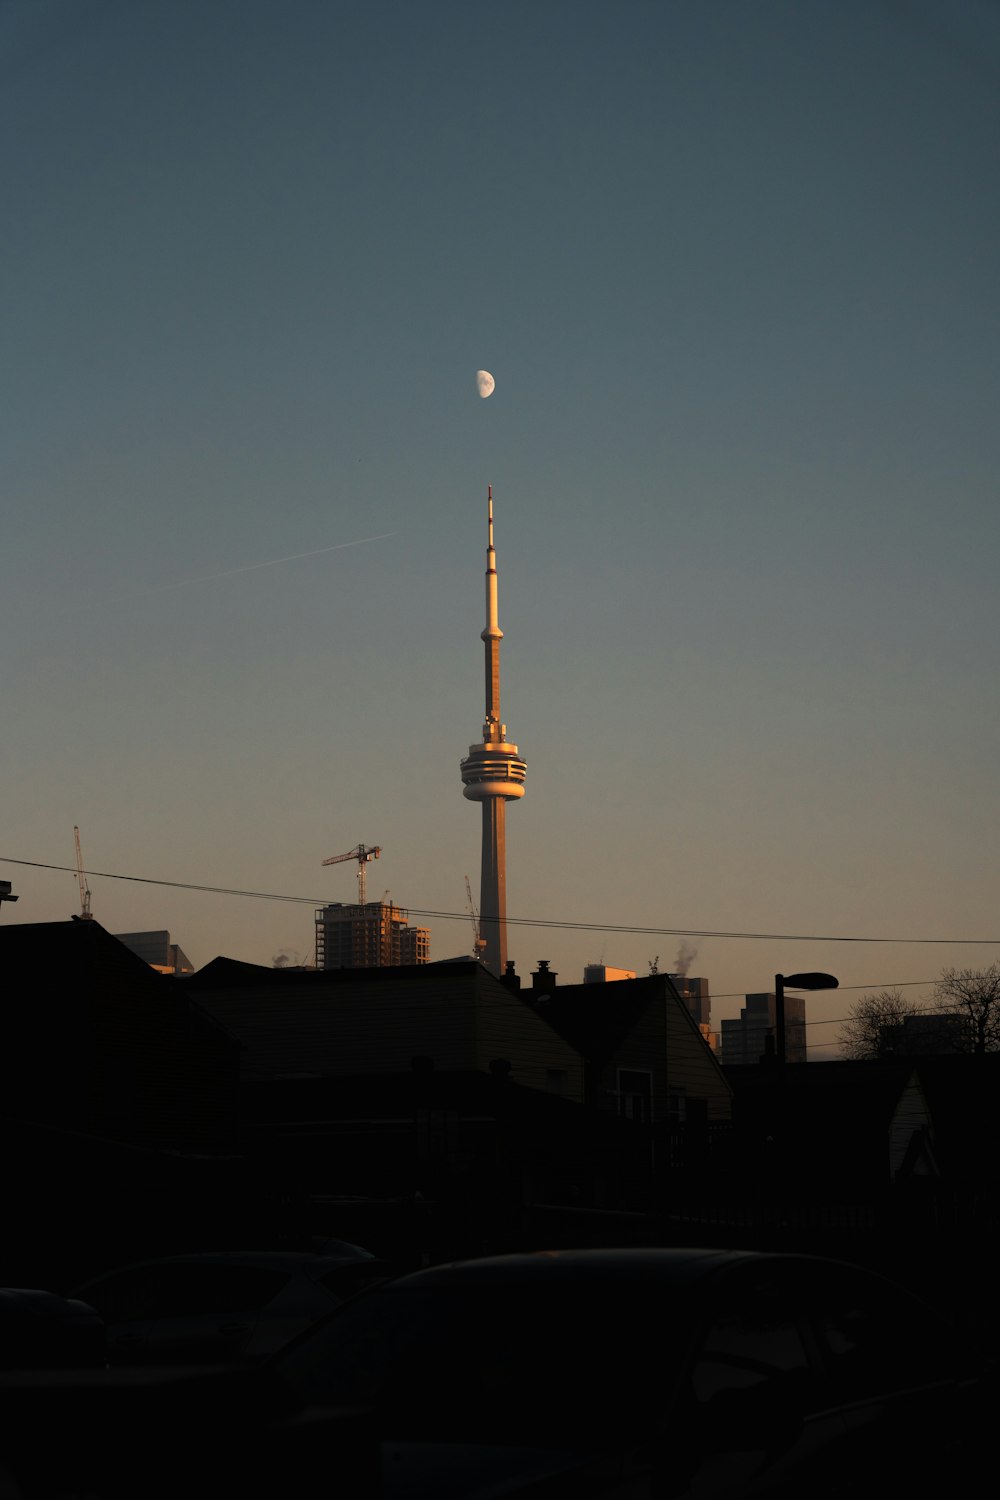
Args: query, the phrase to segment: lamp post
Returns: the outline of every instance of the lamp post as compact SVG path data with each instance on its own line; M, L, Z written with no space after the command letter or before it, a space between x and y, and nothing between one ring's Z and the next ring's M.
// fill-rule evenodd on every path
M786 1062L785 1007L785 986L794 989L817 990L838 988L838 978L824 972L806 972L789 975L775 974L775 1019L777 1064L783 1066Z

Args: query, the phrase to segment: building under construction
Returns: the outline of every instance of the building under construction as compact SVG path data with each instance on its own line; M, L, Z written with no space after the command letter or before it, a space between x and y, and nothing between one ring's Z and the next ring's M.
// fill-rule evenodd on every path
M429 960L430 929L409 926L407 912L384 900L359 904L330 904L316 910L316 968L323 969L387 967L411 964L426 964Z

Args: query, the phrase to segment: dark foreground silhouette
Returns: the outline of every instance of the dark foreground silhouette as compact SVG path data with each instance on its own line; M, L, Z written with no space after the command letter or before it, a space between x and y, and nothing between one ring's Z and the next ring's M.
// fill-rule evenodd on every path
M741 1500L745 1497L838 1496L886 1480L917 1493L941 1492L975 1473L984 1451L980 1422L995 1393L977 1358L941 1318L900 1287L856 1266L804 1256L722 1250L633 1250L539 1252L453 1263L384 1282L353 1299L261 1365L199 1370L161 1369L8 1373L0 1378L5 1494L16 1500L123 1500L124 1496L314 1495L317 1491L344 1496L477 1500L502 1496Z

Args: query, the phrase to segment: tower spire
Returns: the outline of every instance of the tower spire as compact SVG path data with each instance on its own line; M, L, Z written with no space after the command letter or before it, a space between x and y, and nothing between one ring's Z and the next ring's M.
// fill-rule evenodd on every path
M486 567L486 622L480 638L485 642L485 715L483 733L484 742L494 742L505 738L500 718L499 644L503 634L498 625L498 581L494 537L492 486L488 486L488 537Z
M500 720L500 642L503 636L498 623L498 598L492 489L489 485L487 501L486 620L481 636L485 647L485 713L482 743L470 746L469 755L460 763L465 797L482 803L482 861L480 911L481 934L486 944L482 962L496 975L502 975L506 965L506 900L505 801L522 798L527 765L518 755L518 747L506 739L506 727Z

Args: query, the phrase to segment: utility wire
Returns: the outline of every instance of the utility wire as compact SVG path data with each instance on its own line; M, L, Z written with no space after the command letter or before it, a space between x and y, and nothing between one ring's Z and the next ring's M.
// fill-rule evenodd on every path
M897 988L933 985L938 982L937 977L925 980L915 981L869 982L864 984L846 985L837 985L838 993L853 990L875 991L899 989ZM712 1001L726 999L746 999L746 994L742 992L711 993L707 998ZM786 986L786 992L794 992L794 987Z
M243 896L258 899L322 905L328 904L317 898L300 897L209 886L185 882L173 882L147 877L130 876L89 870L87 874L96 878L114 879L219 894ZM910 987L932 987L937 981L933 978L923 980L870 982L863 984L839 986L837 991L872 991ZM10 859L0 856L0 862L76 874L75 867L46 864L38 862ZM665 935L726 936L736 938L758 938L768 936L764 934L684 932L680 930L654 930ZM822 1025L845 1025L854 1018L848 1016L808 1020L805 1024L812 1028ZM409 912L426 916L446 917L456 920L468 920L468 913L418 912L413 908L405 908ZM711 1002L732 999L746 999L746 991L714 993L708 997ZM840 938L825 941L887 942L908 940L882 939ZM595 927L600 931L647 932L651 929ZM512 919L507 921L539 926L546 925L534 919ZM922 939L913 941L970 943L975 940ZM810 1048L840 1045L832 1043L809 1043ZM590 924L553 924L588 929Z
M671 928L507 916L507 925L552 930L564 930L660 936L794 942L880 944L908 944L954 946L1000 946L1000 938L891 937L826 934L777 933L685 928ZM326 897L301 896L225 887L90 870L86 871L90 878L103 878L184 890L322 907L331 904ZM440 911L410 907L403 908L411 915L427 918L468 922L469 912ZM0 862L26 867L76 874L76 868L0 856Z
M659 929L562 922L546 923L539 919L507 918L509 924L676 936L720 937L749 939L778 938L785 941L796 940L858 942L906 942L972 944L978 941L969 939L905 939L840 937L812 938L784 935L676 929ZM89 877L113 879L208 893L242 896L248 898L318 905L330 904L319 898L285 895L229 888L88 870ZM840 986L840 990L871 990L933 985L937 981L930 979L917 981L872 982L862 985ZM73 874L77 873L74 867L0 857L0 862ZM468 913L451 913L410 908L406 910L416 915L468 921ZM821 1025L843 1025L853 1018L845 1017L809 1020L805 1024L812 1028ZM743 991L710 995L710 1001L746 998ZM841 1045L837 1042L808 1044L810 1049ZM1000 940L982 940L993 946Z

